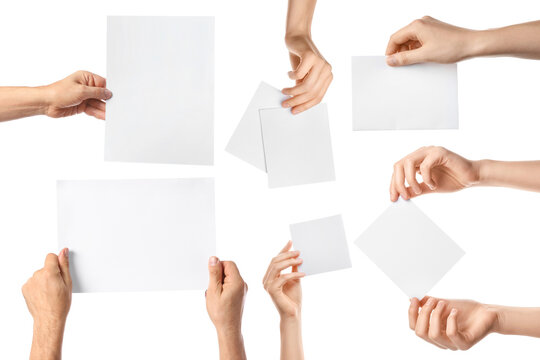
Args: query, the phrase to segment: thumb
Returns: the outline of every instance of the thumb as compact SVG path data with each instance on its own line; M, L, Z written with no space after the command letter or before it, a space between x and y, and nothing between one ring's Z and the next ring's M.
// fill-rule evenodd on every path
M387 64L391 66L401 66L414 64L424 62L426 61L424 53L421 47L417 49L411 50L395 53L387 57Z
M223 265L217 257L213 256L209 258L208 264L209 276L209 280L208 291L213 292L221 292L222 288L223 278Z
M63 278L64 282L67 286L71 288L72 284L72 281L69 268L69 250L68 248L64 248L60 253L58 257L58 260L62 278Z
M108 89L101 87L96 87L88 86L84 85L83 90L83 95L85 99L92 99L107 100L111 98L112 96L112 92Z

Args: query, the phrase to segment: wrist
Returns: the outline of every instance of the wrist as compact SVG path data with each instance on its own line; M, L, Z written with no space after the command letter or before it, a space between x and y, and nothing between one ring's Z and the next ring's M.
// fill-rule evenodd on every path
M487 30L471 30L468 36L467 46L468 50L467 56L466 58L486 56L495 55L499 52L497 51L498 33L499 29L489 29Z
M475 184L481 186L485 186L490 184L492 177L492 173L491 169L493 165L493 160L476 160L478 161L473 161L473 165L476 179Z

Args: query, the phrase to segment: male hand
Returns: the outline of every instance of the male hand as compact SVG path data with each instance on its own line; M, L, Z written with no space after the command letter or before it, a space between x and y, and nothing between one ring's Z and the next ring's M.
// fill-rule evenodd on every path
M104 120L106 106L104 100L109 100L112 96L112 92L106 88L106 80L98 75L85 71L79 71L64 79L47 86L44 88L47 94L46 98L47 105L46 115L55 118L65 117L78 114L83 112L91 116Z
M475 31L458 27L448 24L427 16L412 22L412 23L393 34L390 39L386 51L388 65L393 66L398 66L407 65L424 62L451 63L457 62L472 56L474 44L472 37Z

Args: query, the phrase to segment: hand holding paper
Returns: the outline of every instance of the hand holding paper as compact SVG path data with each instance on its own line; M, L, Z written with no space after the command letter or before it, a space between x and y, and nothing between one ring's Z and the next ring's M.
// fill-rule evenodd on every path
M209 316L217 330L220 352L220 358L224 360L235 359L241 360L246 358L241 330L242 316L244 303L248 288L240 274L238 269L235 263L231 261L220 261L217 257L213 256L208 260L209 282L206 294L206 305Z

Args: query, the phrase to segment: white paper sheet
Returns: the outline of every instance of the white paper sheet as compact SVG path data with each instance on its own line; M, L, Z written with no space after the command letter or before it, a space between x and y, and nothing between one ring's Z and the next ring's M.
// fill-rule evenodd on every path
M326 104L320 104L310 109L297 115L292 114L289 109L280 108L260 110L263 141L268 177L268 183L270 188L314 183L335 180L334 167L328 117Z
M271 86L264 82L261 82L231 138L226 148L226 151L256 167L266 172L266 164L263 146L260 117L259 116L259 110L267 108L277 108L281 107L281 103L289 97L282 94L281 91Z
M295 250L299 250L303 263L299 267L299 271L303 272L309 275L343 269L352 267L342 219L341 215L328 217L290 225L291 238Z
M421 299L450 269L464 254L463 250L452 240L411 201L406 201L401 199L392 205L356 240L355 244L410 298L415 297Z
M449 129L458 129L457 64L439 64L429 63L398 67L389 67L384 56L359 56L352 58L352 80L353 130Z
M214 71L214 17L108 17L107 40L107 86L113 93L113 97L107 102L105 148L105 160L114 161L213 165Z
M157 180L102 180L58 181L58 222L59 248L70 248L71 271L75 292L101 292L205 289L208 281L207 266L208 257L215 254L214 184L213 179L161 179Z

